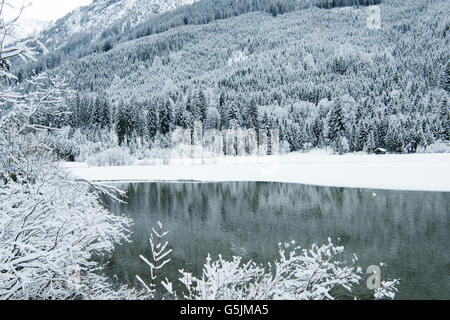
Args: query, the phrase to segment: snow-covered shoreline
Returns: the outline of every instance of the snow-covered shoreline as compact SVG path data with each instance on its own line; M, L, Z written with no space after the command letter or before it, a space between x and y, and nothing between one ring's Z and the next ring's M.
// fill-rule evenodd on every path
M93 181L124 182L179 181L214 182L239 181L254 181L295 183L324 186L417 191L439 191L450 192L450 153L437 154L375 155L353 154L340 156L321 153L308 153L306 154L290 154L278 157L250 158L236 158L218 159L216 163L204 164L186 164L181 162L177 164L150 166L137 165L133 166L111 167L89 167L85 164L79 163L62 163L74 176Z

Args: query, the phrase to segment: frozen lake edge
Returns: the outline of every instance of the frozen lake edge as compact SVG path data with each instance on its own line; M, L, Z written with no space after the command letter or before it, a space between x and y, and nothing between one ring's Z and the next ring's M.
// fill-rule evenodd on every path
M340 156L321 153L313 153L299 154L293 153L276 157L240 158L229 158L217 159L217 163L205 164L189 164L178 161L178 164L148 166L142 165L111 167L90 167L83 163L62 163L61 165L71 172L74 176L92 181L115 182L222 182L235 181L296 183L309 185L374 189L416 191L433 191L450 192L450 153L432 154L373 155L359 154L351 154Z

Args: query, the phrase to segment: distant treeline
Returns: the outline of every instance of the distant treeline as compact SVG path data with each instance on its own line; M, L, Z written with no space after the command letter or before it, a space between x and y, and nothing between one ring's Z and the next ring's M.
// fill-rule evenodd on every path
M320 8L330 9L338 7L353 6L365 6L376 5L381 3L381 0L316 0L314 5L315 5Z

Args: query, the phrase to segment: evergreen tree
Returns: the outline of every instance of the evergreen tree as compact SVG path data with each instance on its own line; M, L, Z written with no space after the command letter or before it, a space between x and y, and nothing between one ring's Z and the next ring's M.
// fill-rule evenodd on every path
M92 123L91 116L91 112L92 106L91 108L92 103L91 99L90 99L84 95L81 98L79 106L80 120L80 126L86 128Z
M198 108L200 111L200 119L203 123L205 121L208 107L206 96L203 90L199 90L197 94L198 96Z
M340 100L341 99L337 99L331 112L328 125L328 138L332 143L337 141L339 137L340 138L344 137L346 133L346 120L342 104Z
M81 126L81 100L80 93L76 91L74 98L70 101L70 105L72 113L70 117L70 126L74 128L80 128Z
M172 119L173 118L172 113L173 112L172 107L172 102L170 98L167 98L163 103L160 108L159 113L159 120L160 130L161 134L165 135L169 133L171 129Z
M110 106L107 100L105 99L102 105L102 111L101 118L102 128L105 128L109 130L111 125L111 111Z
M361 126L361 121L356 124L354 123L352 127L351 133L351 137L350 150L354 152L358 152L363 150L363 146L361 143L363 130Z
M176 104L174 112L174 125L177 127L181 127L186 129L190 127L191 119L190 121L190 116L187 111L185 105L180 102Z
M151 103L147 111L147 115L146 120L147 130L150 140L153 140L156 135L158 131L158 116L157 107L155 104Z
M101 126L101 121L102 105L99 96L96 96L92 105L91 112L91 117L90 115L91 123L94 128L100 128Z
M374 135L374 131L372 130L370 130L368 136L367 134L367 139L364 145L364 150L368 153L370 154L374 152L376 148L375 138Z
M219 129L220 127L220 115L218 110L214 107L210 107L207 111L207 114L205 122L205 129Z
M229 127L238 128L239 128L241 124L240 117L240 111L237 104L233 101L232 101L227 104L227 112L228 110L227 118L229 122Z
M297 123L293 123L291 127L291 137L290 141L291 149L292 151L296 151L303 150L305 145L307 141L307 136L306 132L305 127Z
M386 139L386 146L388 151L393 152L399 153L403 152L404 145L403 142L403 135L399 127L395 126L397 125L390 124L387 134Z
M248 106L247 124L247 128L251 128L258 129L258 107L256 102L254 98L253 97L250 101L249 108Z
M440 121L439 134L439 138L443 140L443 141L447 141L450 140L450 111L447 104L447 98L443 97L440 104Z
M260 121L259 128L268 130L269 129L271 128L271 125L269 117L267 111L264 111Z
M129 133L129 120L123 104L123 102L121 102L118 107L117 114L115 129L118 139L119 146L121 146L125 141Z
M448 61L446 65L445 71L444 72L442 81L443 85L443 88L448 92L450 92L450 61Z
M186 110L192 115L193 121L204 121L206 117L207 104L206 97L203 91L201 90L195 90L189 95L187 103Z
M423 145L425 148L430 145L434 142L435 138L431 130L429 125L427 124L426 123L425 128L423 131Z
M322 118L321 118L319 114L314 120L311 130L312 132L312 140L313 146L318 147L320 147L322 144L322 139L324 130L324 126Z
M348 141L345 136L340 135L334 140L333 144L333 148L334 152L340 155L342 155L347 152L349 151L349 146Z
M109 106L105 98L100 98L100 96L96 96L92 108L91 119L92 123L94 126L94 128L109 128L110 124L110 113Z

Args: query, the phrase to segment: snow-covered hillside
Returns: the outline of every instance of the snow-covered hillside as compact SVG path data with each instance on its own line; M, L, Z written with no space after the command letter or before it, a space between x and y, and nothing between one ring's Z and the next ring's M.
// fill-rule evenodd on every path
M31 37L35 37L48 26L49 26L50 22L42 20L29 18L27 19L22 19L17 23L12 26L7 37L5 39L5 44L8 44Z
M56 22L47 33L47 43L51 43L56 46L64 44L67 39L78 33L87 33L92 34L95 38L101 35L102 32L114 23L119 21L123 21L123 26L128 25L134 25L138 23L149 16L173 10L180 6L193 4L196 0L95 0L88 6L78 8Z

